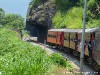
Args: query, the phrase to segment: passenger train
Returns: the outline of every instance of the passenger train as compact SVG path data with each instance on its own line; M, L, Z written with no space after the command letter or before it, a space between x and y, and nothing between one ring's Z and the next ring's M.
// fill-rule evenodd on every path
M48 45L52 47L55 46L56 46L56 48L63 50L65 52L70 53L68 54L73 54L74 56L79 58L80 56L81 49L82 33L82 29L50 29L49 31L48 29L47 41L46 41ZM95 66L93 67L98 71L100 71L100 29L98 28L92 28L90 29L85 29L85 37L84 52L84 61L88 62L91 66Z

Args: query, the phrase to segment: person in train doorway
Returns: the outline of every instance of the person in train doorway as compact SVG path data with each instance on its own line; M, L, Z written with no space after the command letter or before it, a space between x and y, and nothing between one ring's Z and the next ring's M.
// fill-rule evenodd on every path
M78 50L78 39L74 39L75 45L75 50Z
M78 51L77 53L78 49L78 38L77 36L74 40L75 44L75 50L76 50L74 54L76 55L74 56L78 56Z
M77 32L74 39L75 45L75 50L78 50L78 36Z
M92 45L92 43L91 39L88 43L88 47L89 55L89 63L92 63L92 57L93 59L92 54L93 49Z
M20 31L19 29L21 39L23 39L23 36L21 28Z

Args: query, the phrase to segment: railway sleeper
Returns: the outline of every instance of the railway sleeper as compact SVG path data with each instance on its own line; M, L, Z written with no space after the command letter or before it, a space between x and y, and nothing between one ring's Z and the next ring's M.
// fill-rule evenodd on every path
M73 55L77 57L79 57L79 52L75 50L73 50Z

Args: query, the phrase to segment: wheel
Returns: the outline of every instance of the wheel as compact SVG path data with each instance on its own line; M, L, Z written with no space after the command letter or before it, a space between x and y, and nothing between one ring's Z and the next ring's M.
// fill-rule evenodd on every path
M63 49L65 53L66 49L66 48L64 47Z
M68 53L69 54L70 53L70 49L68 48L64 48L64 52Z
M88 59L87 60L91 67L92 65L93 67L94 60L93 62L93 58L88 57Z
M76 56L76 52L77 51L73 50L73 55Z
M70 52L71 52L69 48L67 48L67 53L70 54Z

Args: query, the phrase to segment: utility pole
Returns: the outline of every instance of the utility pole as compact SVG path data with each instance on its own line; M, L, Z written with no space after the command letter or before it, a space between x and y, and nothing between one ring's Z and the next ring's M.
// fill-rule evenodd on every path
M83 69L83 65L84 53L84 48L85 38L85 34L86 22L86 16L87 4L87 0L84 0L84 12L83 21L83 25L82 36L81 49L80 62L80 75L82 75Z

